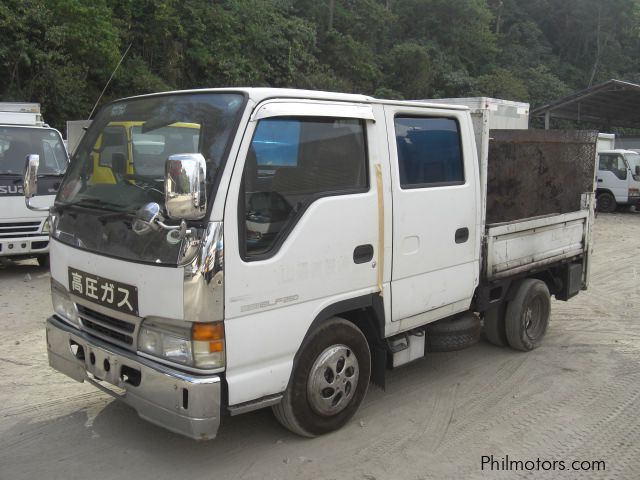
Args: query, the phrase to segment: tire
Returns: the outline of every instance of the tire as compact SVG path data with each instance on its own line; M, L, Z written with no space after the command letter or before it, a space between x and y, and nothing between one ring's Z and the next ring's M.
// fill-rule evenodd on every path
M49 267L49 255L47 254L43 254L45 255L40 255L36 257L38 263L40 267L47 268Z
M487 340L493 345L501 347L509 346L506 334L505 320L507 303L503 302L498 305L486 311L484 315L484 333Z
M477 343L480 339L481 327L480 319L476 315L470 314L466 314L453 319L436 322L427 326L426 333L426 348L428 352L447 352L459 350L469 347Z
M611 193L607 192L601 192L597 197L597 211L604 213L612 213L616 211L617 205L615 198Z
M301 436L314 437L339 429L349 421L357 411L367 392L371 369L371 357L368 343L362 331L353 324L341 318L333 317L316 328L305 341L295 364L291 379L280 404L272 407L276 418L284 427Z
M521 284L514 298L507 306L505 324L508 343L514 349L522 351L529 351L539 346L548 326L551 306L549 290L543 281L535 279L526 279Z

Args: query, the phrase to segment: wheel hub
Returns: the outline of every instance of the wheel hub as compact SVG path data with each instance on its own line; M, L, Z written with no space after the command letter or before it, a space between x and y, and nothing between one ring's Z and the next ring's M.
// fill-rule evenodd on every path
M542 318L544 309L541 300L538 298L534 298L524 313L524 326L526 335L531 339L537 339L542 334L543 326Z
M325 349L318 357L310 370L307 386L307 394L310 405L315 412L324 416L330 416L335 415L346 408L353 396L357 386L359 375L359 364L353 350L344 345L334 345Z

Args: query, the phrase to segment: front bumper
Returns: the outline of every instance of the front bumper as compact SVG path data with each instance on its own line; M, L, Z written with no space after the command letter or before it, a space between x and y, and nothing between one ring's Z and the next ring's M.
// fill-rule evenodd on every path
M44 254L47 254L49 250L49 236L46 234L41 236L27 237L6 238L0 239L0 256L32 256Z
M218 375L194 376L178 371L108 344L85 334L53 316L47 320L46 328L49 364L55 369L80 382L88 381L100 389L132 406L141 418L172 431L196 439L214 439L220 424L221 400L221 379Z

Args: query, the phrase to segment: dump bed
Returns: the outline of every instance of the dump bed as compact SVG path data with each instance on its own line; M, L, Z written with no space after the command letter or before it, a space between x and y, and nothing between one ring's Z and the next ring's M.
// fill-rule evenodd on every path
M484 280L489 282L531 271L539 270L550 265L578 261L583 262L583 283L586 288L588 277L588 258L594 201L597 132L585 131L507 130L492 130L489 148L486 193L486 225L483 258Z

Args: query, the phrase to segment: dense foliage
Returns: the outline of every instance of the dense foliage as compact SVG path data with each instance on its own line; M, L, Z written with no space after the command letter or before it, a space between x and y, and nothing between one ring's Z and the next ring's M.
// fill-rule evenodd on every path
M48 121L61 128L67 119L86 118L125 50L130 49L101 101L152 91L217 86L263 86L294 87L364 93L393 98L432 98L450 96L492 96L540 104L569 92L612 78L640 81L640 0L180 0L0 0L0 100L41 102Z

